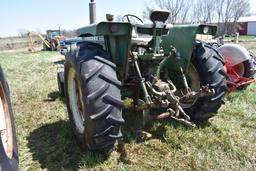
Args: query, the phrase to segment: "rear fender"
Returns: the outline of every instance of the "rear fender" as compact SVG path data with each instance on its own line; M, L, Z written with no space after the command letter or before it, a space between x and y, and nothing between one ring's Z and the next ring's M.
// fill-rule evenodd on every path
M132 30L132 26L130 23L118 22L99 22L101 23L91 25L81 28L77 30L77 36L82 37L86 38L87 37L92 40L84 39L98 44L104 44L104 49L109 53L111 57L111 61L117 65L118 69L117 68L119 75L118 77L123 79L128 73L129 54L131 43ZM101 38L104 37L104 39Z
M251 58L250 54L243 46L236 44L226 44L221 46L216 50L223 56L223 57L228 65L230 66L234 66L245 61L250 59Z
M180 57L180 63L184 71L185 70L186 71L189 65L190 61L195 45L196 40L196 36L197 34L204 35L210 35L214 36L216 35L217 27L212 25L192 24L190 25L174 25L169 31L168 35L162 37L162 40L161 45L163 48L165 55L168 55L171 49L171 46L175 47L177 51L177 55L181 56ZM179 68L178 68L174 58L170 58L168 62L166 63L165 67L170 71L179 71Z

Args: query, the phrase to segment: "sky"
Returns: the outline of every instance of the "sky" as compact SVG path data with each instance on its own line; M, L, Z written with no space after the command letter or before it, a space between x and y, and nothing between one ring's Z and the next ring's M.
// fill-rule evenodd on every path
M61 26L61 29L72 30L85 26L89 24L89 17L88 4L89 0L1 0L0 5L0 37L17 36L19 31L35 31L43 33L48 29L57 29ZM97 21L105 20L105 14L110 13L115 15L134 14L142 18L142 13L145 8L146 4L153 0L96 0L97 5L96 9L97 15ZM256 0L251 0L251 8L253 13L256 13Z

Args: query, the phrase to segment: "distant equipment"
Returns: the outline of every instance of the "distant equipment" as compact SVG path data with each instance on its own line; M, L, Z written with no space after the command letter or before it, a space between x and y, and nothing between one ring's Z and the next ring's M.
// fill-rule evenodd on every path
M46 33L46 37L44 38L40 33L34 32L28 32L28 34L27 34L30 44L29 51L34 52L35 50L35 42L33 40L33 36L38 36L43 43L43 49L49 51L56 51L60 49L60 40L63 40L64 38L64 36L61 36L60 31L61 30L47 30Z
M64 38L64 36L61 36L60 30L47 30L46 32L46 36L45 41L49 42L47 43L51 45L49 46L51 47L47 46L48 45L44 43L44 50L57 51L60 49L60 40L63 40Z

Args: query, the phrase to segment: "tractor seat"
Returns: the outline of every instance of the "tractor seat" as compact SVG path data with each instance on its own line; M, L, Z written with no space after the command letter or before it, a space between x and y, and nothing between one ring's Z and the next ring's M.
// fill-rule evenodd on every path
M153 31L157 29L162 29L162 33L163 35L167 34L169 30L172 26L173 25L169 25L165 24L170 14L170 12L165 10L152 10L150 14L150 19L152 22L152 24L148 24L140 25L139 24L135 26L136 28L137 33L142 34L146 34L153 35Z

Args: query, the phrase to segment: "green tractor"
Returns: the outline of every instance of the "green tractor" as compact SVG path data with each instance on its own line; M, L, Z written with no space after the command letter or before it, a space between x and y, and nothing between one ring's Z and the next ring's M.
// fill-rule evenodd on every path
M217 27L209 25L171 25L165 24L169 15L169 11L151 11L150 18L153 24L143 24L142 20L133 15L125 15L124 18L129 22L114 22L110 21L102 22L78 29L77 34L85 40L76 44L65 56L64 79L64 87L67 100L67 106L72 128L79 145L83 149L94 151L106 152L115 148L122 137L121 127L125 122L122 116L122 111L124 107L128 107L138 110L143 116L143 124L146 125L150 120L168 118L184 124L188 126L194 127L196 122L202 122L206 121L217 113L223 102L227 89L227 75L224 69L224 63L223 59L215 49L208 45L195 40L197 35L215 35ZM137 20L142 23L134 22Z

